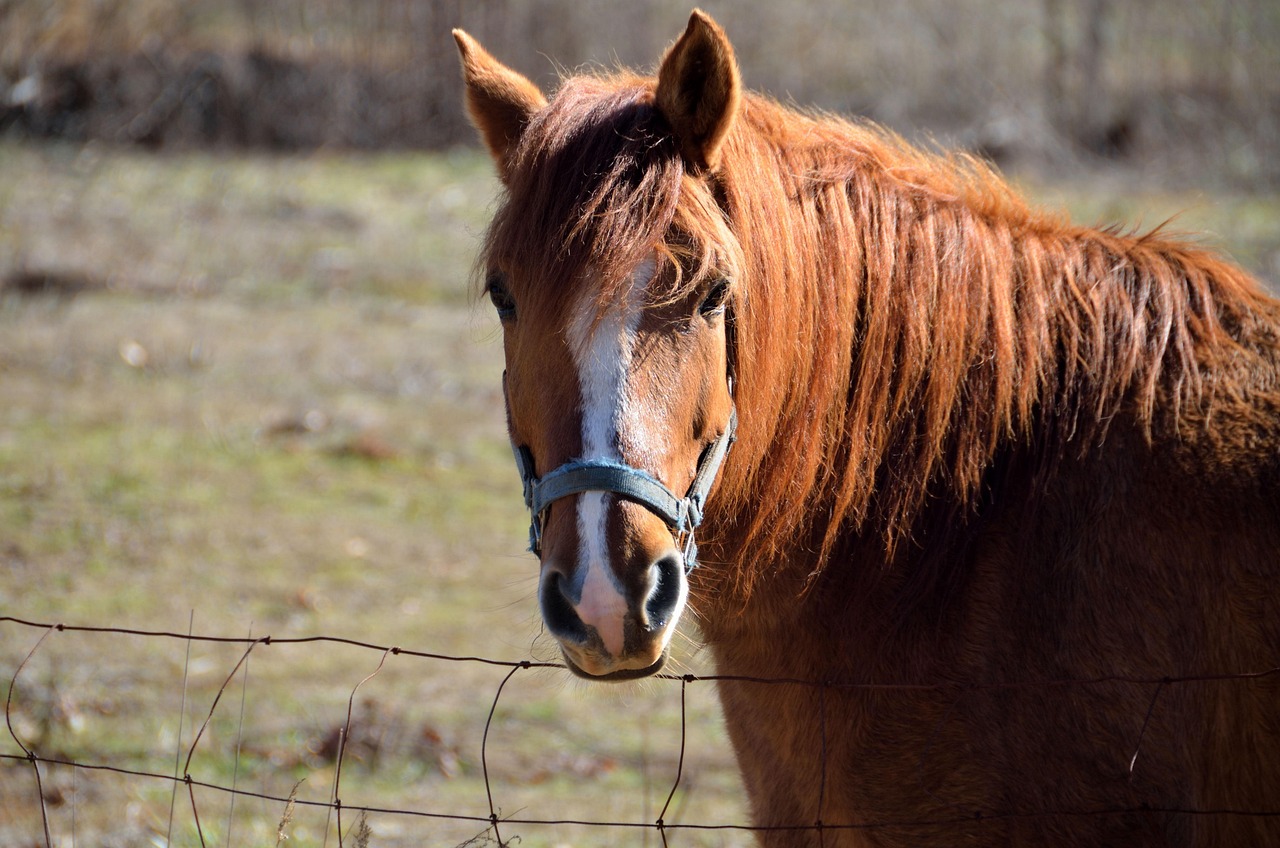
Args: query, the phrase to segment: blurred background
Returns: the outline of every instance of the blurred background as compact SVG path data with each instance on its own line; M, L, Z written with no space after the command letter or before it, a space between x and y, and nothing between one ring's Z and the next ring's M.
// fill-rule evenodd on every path
M327 636L454 657L558 660L538 621L523 504L503 429L498 322L472 298L471 263L498 188L463 116L452 27L460 25L547 90L576 68L650 67L687 22L688 3L587 0L64 0L0 0L0 693L11 683L7 727L0 730L0 845L336 844L337 742L353 714L340 782L344 807L369 806L367 845L548 845L665 844L653 828L528 823L489 830L490 811L527 820L653 823L671 795L666 823L745 825L745 807L710 685L659 680L619 687L584 686L556 669L518 672L468 661L390 655L375 677L382 651L334 643L257 646L239 667L247 645L125 634L128 629L246 639ZM1280 278L1280 5L1273 0L920 0L707 3L734 42L747 84L789 103L875 119L924 144L963 147L993 159L1033 201L1067 211L1082 223L1168 225L1232 256L1271 286ZM679 845L750 845L742 830L668 831ZM674 672L709 672L692 622L676 648ZM189 757L192 777L222 789L180 788L170 779ZM43 764L38 785L25 750L74 765ZM109 632L49 631L57 621Z
M623 3L603 0L377 0L356 4L335 0L64 0L6 0L0 7L0 82L8 89L2 122L29 136L137 144L155 148L219 146L297 151L320 147L437 149L471 140L461 112L450 27L465 27L497 54L549 88L562 69L619 64L648 68L681 27L689 4L670 0ZM710 1L703 5L723 22L735 44L747 83L785 100L882 121L909 134L930 133L1005 161L1046 164L1084 154L1199 183L1205 174L1243 185L1275 185L1280 175L1280 8L1270 0L915 0L853 4L830 0L785 5L762 0Z

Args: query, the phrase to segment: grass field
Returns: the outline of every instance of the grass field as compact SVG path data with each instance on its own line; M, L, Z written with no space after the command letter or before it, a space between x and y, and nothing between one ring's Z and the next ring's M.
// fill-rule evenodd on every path
M539 628L534 598L536 563L524 552L526 520L502 424L497 323L468 296L471 259L496 189L487 162L474 153L287 158L190 155L163 157L89 147L7 145L0 149L0 407L0 615L47 623L274 639L322 635L440 654L555 661L558 653ZM50 633L18 675L16 671L46 630L0 621L0 685L17 677L0 755L23 756L18 740L42 756L172 775L246 646L81 631ZM675 680L592 688L555 669L517 672L502 691L485 751L494 806L502 816L531 819L653 822L674 783L681 740L681 684ZM395 655L358 691L341 779L342 805L486 819L490 812L480 753L487 715L507 668ZM378 667L382 651L330 643L258 645L224 692L190 762L192 779L283 798L326 803L333 793L336 738L357 685ZM43 766L44 804L40 804L30 763L0 758L0 845L41 845L43 805L55 845L276 845L286 804L194 789L167 781L64 766ZM1030 192L1087 220L1130 220L1201 232L1271 280L1280 277L1280 197L1265 195L1160 194L1105 178L1053 185L1030 179ZM688 751L668 823L743 824L746 811L709 683L687 686ZM483 822L375 811L368 818L370 846L459 845L486 831ZM500 835L523 846L661 844L656 831L507 823ZM299 806L283 829L294 847L338 843L328 808ZM751 840L740 831L682 831L676 845L741 845ZM677 670L708 671L693 636L677 645Z

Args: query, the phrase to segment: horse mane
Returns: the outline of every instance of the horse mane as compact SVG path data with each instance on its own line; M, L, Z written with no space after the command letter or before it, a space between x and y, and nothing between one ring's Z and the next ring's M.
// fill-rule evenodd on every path
M740 434L710 505L710 516L735 525L757 571L790 556L801 538L816 575L846 533L877 537L886 560L928 543L924 513L941 508L961 522L983 493L986 476L1002 450L1017 448L1040 456L1043 470L1065 455L1086 453L1124 416L1150 439L1202 425L1217 405L1242 402L1223 369L1246 373L1277 341L1257 315L1280 316L1276 306L1244 272L1197 247L1166 236L1084 228L1028 208L990 167L971 157L920 151L886 130L827 116L801 114L758 95L747 95L716 172L707 180L689 173L653 100L653 80L625 75L570 78L522 136L503 203L490 227L481 262L519 265L533 280L517 299L551 313L569 303L574 286L599 285L602 305L617 297L631 270L656 244L672 272L660 297L674 295L712 273L730 278ZM733 576L741 592L749 591L754 570Z

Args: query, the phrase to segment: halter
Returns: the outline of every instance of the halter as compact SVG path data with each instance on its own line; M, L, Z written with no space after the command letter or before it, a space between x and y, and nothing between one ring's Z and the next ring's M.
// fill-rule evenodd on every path
M722 464L736 438L737 416L735 407L731 411L725 431L703 450L691 485L683 498L679 498L664 484L646 472L623 463L604 459L586 459L570 460L539 479L536 475L532 454L526 445L512 445L523 486L524 500L531 513L530 536L530 551L540 556L543 518L546 510L555 501L568 496L590 491L610 492L640 503L663 520L677 538L683 537L683 552L686 575L696 567L697 546L694 541L694 531L702 521L705 501Z

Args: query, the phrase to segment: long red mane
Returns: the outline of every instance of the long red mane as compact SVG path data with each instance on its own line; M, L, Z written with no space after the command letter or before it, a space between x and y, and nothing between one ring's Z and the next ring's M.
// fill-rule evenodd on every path
M483 264L518 264L533 282L521 301L553 315L584 285L598 286L601 304L617 296L635 265L657 245L671 272L657 298L673 296L708 273L733 279L734 355L741 425L738 442L712 503L713 516L738 517L733 546L763 570L804 539L820 571L843 533L875 538L888 559L931 544L932 514L961 527L1002 451L1027 453L1042 474L1062 457L1083 454L1106 435L1111 420L1127 416L1151 438L1198 432L1222 404L1242 403L1238 393L1280 347L1261 315L1280 323L1276 306L1247 275L1203 250L1156 233L1134 235L1081 228L1028 209L990 168L973 158L923 153L882 129L796 113L759 96L746 96L712 183L693 178L653 102L653 80L624 76L571 78L520 138L503 202L486 239ZM733 576L740 592L749 590L752 572Z

